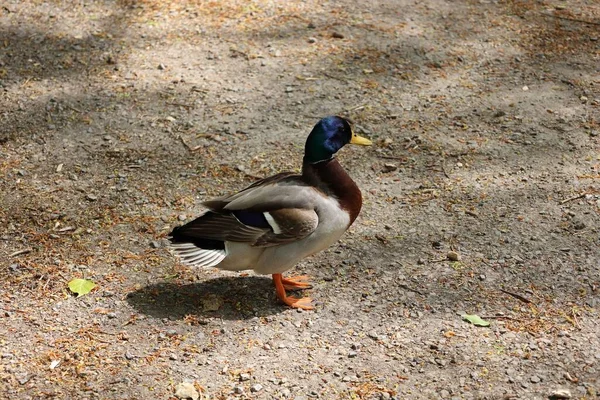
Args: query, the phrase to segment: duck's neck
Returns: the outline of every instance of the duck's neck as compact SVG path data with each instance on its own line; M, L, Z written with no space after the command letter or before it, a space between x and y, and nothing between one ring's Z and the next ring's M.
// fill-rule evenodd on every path
M309 183L317 187L327 194L337 198L340 204L341 208L349 213L351 225L357 217L362 207L362 198L360 190L355 183L335 158L315 163L311 163L304 159L302 170L302 177Z

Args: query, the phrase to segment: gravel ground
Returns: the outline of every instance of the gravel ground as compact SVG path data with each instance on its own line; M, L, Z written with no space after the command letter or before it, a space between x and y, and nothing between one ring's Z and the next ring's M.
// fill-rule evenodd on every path
M600 184L600 7L596 0L549 1L400 0L360 1L68 1L6 0L0 11L0 397L8 399L172 399L181 398L316 399L594 399L600 397ZM361 216L338 244L298 265L293 272L312 275L315 288L305 292L317 301L317 310L303 313L277 304L270 277L184 268L167 251L165 237L172 227L197 215L201 200L237 190L263 176L299 168L305 137L319 117L341 114L353 119L356 131L376 142L371 148L345 148L338 157L362 189L365 200ZM85 297L71 295L66 282L81 277L93 280L99 286ZM461 318L475 313L492 324L477 328Z

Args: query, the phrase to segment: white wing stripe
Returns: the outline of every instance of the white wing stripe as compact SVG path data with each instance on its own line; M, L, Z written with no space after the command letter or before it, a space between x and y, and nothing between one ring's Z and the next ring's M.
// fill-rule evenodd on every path
M272 228L274 233L277 234L281 234L281 232L282 232L280 227L275 220L271 215L269 212L265 212L263 213L268 223L271 227Z

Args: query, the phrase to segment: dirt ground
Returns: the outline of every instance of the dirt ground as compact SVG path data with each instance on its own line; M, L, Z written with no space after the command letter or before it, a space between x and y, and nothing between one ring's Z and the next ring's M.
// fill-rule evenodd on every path
M72 1L6 0L0 8L0 399L175 399L175 393L214 399L490 399L599 398L600 390L600 4L595 0L515 0L243 1ZM316 311L301 312L278 305L270 277L185 268L167 251L165 238L171 228L197 215L200 201L245 187L259 177L300 168L304 140L317 119L335 113L353 119L356 131L374 140L372 148L344 148L338 158L362 189L365 202L359 219L337 244L290 271L313 276L314 288L305 292L318 302ZM81 276L99 285L91 294L77 298L69 292L66 283ZM478 328L461 319L464 313L477 314L492 324Z

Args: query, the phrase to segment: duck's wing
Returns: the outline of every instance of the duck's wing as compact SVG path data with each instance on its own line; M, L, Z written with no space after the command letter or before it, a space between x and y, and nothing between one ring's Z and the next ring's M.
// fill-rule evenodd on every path
M204 203L210 210L186 225L175 229L171 235L175 242L186 242L191 243L209 240L239 242L261 247L273 246L300 240L313 232L319 224L319 218L315 210L320 192L303 181L300 176L288 173L284 173L258 182L233 195Z

